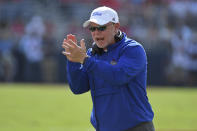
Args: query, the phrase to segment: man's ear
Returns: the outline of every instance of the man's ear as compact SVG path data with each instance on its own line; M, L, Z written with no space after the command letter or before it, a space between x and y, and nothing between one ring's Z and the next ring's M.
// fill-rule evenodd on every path
M117 33L120 27L120 23L116 23L114 24L116 32Z

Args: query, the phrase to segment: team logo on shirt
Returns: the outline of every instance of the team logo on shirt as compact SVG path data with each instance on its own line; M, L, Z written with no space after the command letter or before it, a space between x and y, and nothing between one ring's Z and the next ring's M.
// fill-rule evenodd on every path
M116 62L114 58L110 63L112 65L116 65L117 64L117 60Z

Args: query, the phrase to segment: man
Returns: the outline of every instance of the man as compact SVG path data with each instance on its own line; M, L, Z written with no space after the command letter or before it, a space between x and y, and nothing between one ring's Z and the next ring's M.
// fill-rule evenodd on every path
M93 47L86 52L85 44L83 38L80 42L81 47L77 45L76 36L69 34L63 42L62 47L66 50L62 53L68 58L67 67L67 75L70 88L74 94L79 94L84 93L90 90L93 103L93 107L91 117L91 122L97 131L154 131L154 127L152 122L153 118L153 112L147 98L146 87L146 82L147 64L145 51L139 43L131 39L127 38L126 34L119 30L120 24L117 12L110 8L103 6L104 7L99 7L93 10L91 14L90 19L83 24L84 28L89 26L93 40L94 40Z

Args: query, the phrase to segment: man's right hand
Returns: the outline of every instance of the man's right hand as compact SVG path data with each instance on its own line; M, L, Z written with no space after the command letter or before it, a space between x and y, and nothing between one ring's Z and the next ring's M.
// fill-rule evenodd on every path
M80 42L80 46L77 45L77 41L75 35L69 34L68 36L67 34L67 39L64 39L62 46L62 47L66 50L62 52L67 58L70 61L74 62L78 62L82 64L85 58L86 56L87 58L85 43L83 38Z

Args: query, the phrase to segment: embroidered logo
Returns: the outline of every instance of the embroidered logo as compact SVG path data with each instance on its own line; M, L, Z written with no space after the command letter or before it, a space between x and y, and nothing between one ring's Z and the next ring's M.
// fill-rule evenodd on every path
M101 16L103 14L99 12L95 12L91 15L94 16Z
M117 63L118 62L113 59L110 63L112 65L116 65Z

